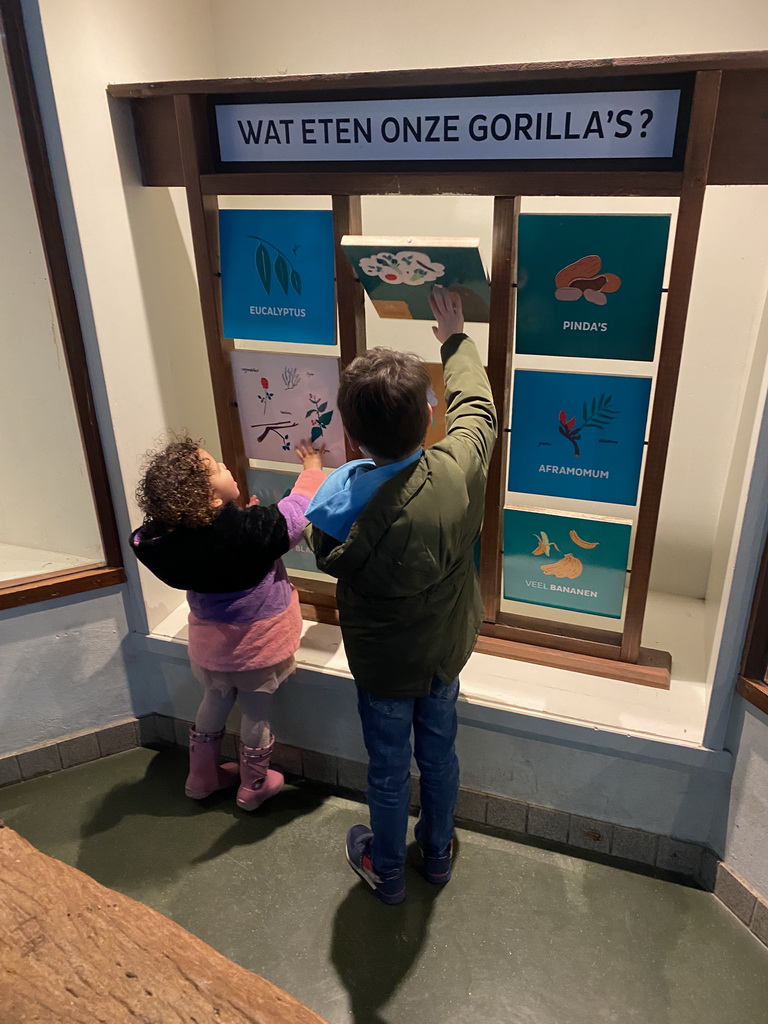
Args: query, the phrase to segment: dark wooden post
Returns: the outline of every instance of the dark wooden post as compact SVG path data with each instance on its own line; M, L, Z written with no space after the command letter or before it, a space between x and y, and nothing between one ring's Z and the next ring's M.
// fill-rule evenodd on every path
M366 337L364 292L349 261L340 247L341 238L348 234L360 234L362 230L361 196L357 195L336 195L332 197L335 250L335 268L339 339L342 366L346 366L366 348Z
M360 234L362 230L362 205L360 195L333 195L332 200L335 251L335 275L340 355L342 368L348 365L358 355L366 350L366 333L364 291L356 276L352 266L340 246L341 237L348 234ZM360 458L360 453L349 442L345 435L346 454L348 459Z
M515 302L514 292L517 267L517 235L520 197L496 197L494 201L488 371L499 420L499 437L491 460L487 485L484 522L481 541L480 574L485 621L496 623L500 608L503 541L503 508L506 489L506 474L508 435L505 429L509 420L513 353Z
M648 442L648 447L640 501L620 658L624 661L637 662L639 655L669 442L703 205L705 195L721 79L720 71L698 71L696 76L683 179L674 244L669 286Z
M203 323L223 458L237 480L242 495L248 495L247 472L248 466L237 408L230 356L234 348L233 340L222 337L221 304L218 231L218 198L214 195L203 195L199 176L210 171L210 154L205 97L182 94L174 98L178 133L191 228Z

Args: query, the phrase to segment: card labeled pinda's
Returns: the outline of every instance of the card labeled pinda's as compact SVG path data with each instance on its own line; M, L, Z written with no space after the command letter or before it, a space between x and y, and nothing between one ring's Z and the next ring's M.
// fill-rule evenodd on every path
M523 214L519 220L519 240L516 347L519 354L653 361L655 351L670 221L669 215L587 215Z

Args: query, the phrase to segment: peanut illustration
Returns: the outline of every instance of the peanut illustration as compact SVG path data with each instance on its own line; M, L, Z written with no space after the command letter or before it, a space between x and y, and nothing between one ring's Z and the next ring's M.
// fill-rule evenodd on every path
M621 286L621 280L616 274L600 273L602 258L594 254L582 258L560 270L555 277L555 298L561 301L576 301L583 296L587 301L603 307L607 302L606 295L617 291Z
M574 579L581 575L583 568L582 562L574 556L569 553L557 562L540 566L541 570L544 574L558 578L563 578Z
M601 266L601 258L596 255L589 255L582 258L560 270L555 278L555 283L557 288L563 288L568 287L576 280L580 278L592 278L600 272Z
M588 542L581 539L575 530L571 530L569 535L572 541L578 546L585 549L592 549L599 546L599 542Z

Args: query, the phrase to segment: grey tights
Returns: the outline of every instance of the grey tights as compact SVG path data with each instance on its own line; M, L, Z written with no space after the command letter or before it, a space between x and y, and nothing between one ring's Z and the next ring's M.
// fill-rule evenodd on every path
M256 692L231 689L224 693L206 687L195 721L195 729L200 732L215 733L224 728L228 717L237 699L242 711L242 716L240 733L242 743L247 746L259 748L267 745L272 737L269 723L272 694L261 691Z

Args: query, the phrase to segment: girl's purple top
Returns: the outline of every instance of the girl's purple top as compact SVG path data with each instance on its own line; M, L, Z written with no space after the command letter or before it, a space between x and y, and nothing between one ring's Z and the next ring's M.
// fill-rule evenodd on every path
M278 559L264 578L256 587L237 592L208 594L187 591L187 599L191 612L200 620L232 624L245 624L274 617L287 608L291 600L292 586L288 578L282 559ZM287 522L289 544L292 549L300 540L307 523L305 513L310 500L309 496L294 490L276 504Z

